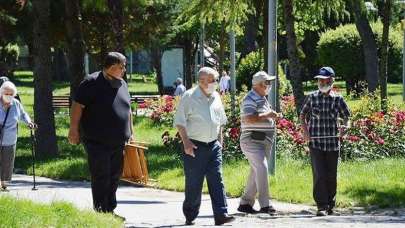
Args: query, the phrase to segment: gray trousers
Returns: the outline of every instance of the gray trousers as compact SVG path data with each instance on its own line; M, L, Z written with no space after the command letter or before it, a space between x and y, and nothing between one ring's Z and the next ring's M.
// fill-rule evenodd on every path
M250 172L244 192L241 198L240 203L242 205L248 204L252 206L254 205L256 196L258 193L258 201L261 208L266 207L270 205L269 189L268 172L268 165L267 160L270 156L271 149L272 143L267 140L263 141L252 140L250 137L248 137L240 141L242 151L248 160L250 167Z
M16 144L9 146L1 146L0 151L0 171L1 181L10 181L11 179L14 167L15 154L16 148Z

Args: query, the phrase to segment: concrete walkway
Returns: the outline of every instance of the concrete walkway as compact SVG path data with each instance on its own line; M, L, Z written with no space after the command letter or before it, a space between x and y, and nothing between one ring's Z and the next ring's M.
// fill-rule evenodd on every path
M281 227L285 228L298 227L326 227L330 228L339 227L365 227L369 228L378 227L405 227L405 209L400 209L379 211L375 211L371 213L365 213L361 208L348 211L342 211L342 216L314 217L313 215L315 208L309 206L276 202L272 203L280 213L276 216L271 216L263 214L255 215L245 215L236 211L238 204L238 199L228 199L229 209L229 213L237 217L235 222L225 226L242 227ZM135 187L131 186L120 186L117 193L118 205L116 213L125 217L127 227L169 227L184 226L184 219L181 209L184 197L183 193L173 192L148 188ZM0 192L0 194L10 195L20 198L27 198L39 202L49 203L53 201L67 201L72 203L78 207L84 209L91 209L92 205L91 191L89 182L58 181L47 178L38 177L37 180L38 191L32 191L32 177L23 175L14 175L13 180L9 188L10 192ZM213 222L212 211L209 196L204 195L199 216L194 227L208 227L213 226Z

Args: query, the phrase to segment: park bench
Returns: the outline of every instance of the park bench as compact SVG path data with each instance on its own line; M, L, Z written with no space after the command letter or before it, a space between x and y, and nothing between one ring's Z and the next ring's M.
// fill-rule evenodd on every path
M146 147L146 143L140 142L132 142L125 146L124 163L123 172L121 178L121 180L131 183L139 184L143 185L147 185L149 180L147 164L145 153L148 148Z
M138 111L139 109L143 109L142 106L142 105L146 103L144 102L148 100L152 100L154 101L158 100L160 96L158 95L131 95L131 103L136 103L136 104L134 112L136 117L138 115Z
M70 99L69 95L59 95L57 96L52 96L52 106L54 111L59 110L57 109L67 108L69 114L70 104Z

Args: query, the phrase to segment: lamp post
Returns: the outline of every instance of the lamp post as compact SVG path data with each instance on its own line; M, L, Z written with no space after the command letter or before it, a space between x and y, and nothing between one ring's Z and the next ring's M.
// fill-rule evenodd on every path
M268 74L271 75L276 76L276 79L272 86L270 94L268 96L270 103L273 109L276 110L278 96L277 98L277 85L278 81L277 70L277 0L269 0L268 15L268 70ZM276 132L275 130L274 140L271 152L269 161L268 162L269 172L271 175L275 175L276 159Z
M401 22L403 31L404 31L403 44L403 59L402 68L403 66L402 73L402 78L403 94L403 102L405 102L405 0L398 0L397 3L401 5L404 11L404 17Z

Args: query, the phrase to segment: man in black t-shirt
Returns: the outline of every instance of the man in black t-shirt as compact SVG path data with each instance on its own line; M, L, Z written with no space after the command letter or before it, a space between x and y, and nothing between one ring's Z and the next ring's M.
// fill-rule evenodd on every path
M71 111L71 123L69 133L69 142L72 144L78 144L81 140L88 155L88 160L91 177L91 182L94 210L101 212L108 212L112 214L117 205L116 196L116 192L123 167L123 152L125 144L130 138L132 134L132 126L130 104L130 97L127 84L122 78L125 71L126 57L120 53L116 52L110 52L106 56L102 72L96 72L86 77L79 86L73 99Z

